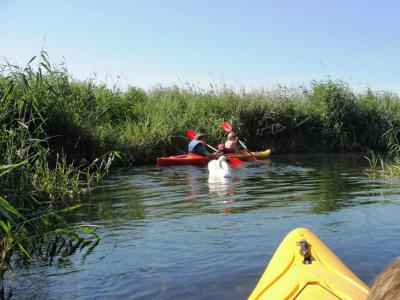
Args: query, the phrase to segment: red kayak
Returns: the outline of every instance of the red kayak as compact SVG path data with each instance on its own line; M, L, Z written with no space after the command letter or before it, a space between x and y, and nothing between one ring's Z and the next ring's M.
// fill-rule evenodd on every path
M186 154L173 156L161 157L157 158L157 166L183 165L205 165L211 160L207 157L199 154L195 154L191 153L192 154ZM227 157L233 157L239 159L243 161L251 160L252 156L246 151L241 151L239 152L226 154ZM263 159L268 158L272 150L268 149L264 151L255 152L251 152L256 159Z

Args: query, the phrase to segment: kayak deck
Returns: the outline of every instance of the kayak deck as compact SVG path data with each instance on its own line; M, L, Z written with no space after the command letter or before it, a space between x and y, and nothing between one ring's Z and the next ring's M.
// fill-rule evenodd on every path
M289 233L282 242L276 251L264 273L248 299L288 299L304 300L307 299L322 299L326 300L333 299L367 299L369 292L369 288L320 240L311 230L304 228L297 228Z
M247 160L254 158L252 156L252 155L257 159L265 159L269 157L271 153L271 149L267 149L263 151L261 151L251 152L251 154L247 151L241 151L239 152L226 154L228 157L237 158L244 161Z
M192 153L186 154L173 156L161 157L157 158L157 166L182 165L203 165L207 164L211 159L207 157L199 154ZM224 154L229 158L230 157L239 159L243 161L249 160L253 159L249 152L245 151L240 151L240 152ZM267 149L263 151L251 152L256 159L265 159L269 157L271 153L271 149Z

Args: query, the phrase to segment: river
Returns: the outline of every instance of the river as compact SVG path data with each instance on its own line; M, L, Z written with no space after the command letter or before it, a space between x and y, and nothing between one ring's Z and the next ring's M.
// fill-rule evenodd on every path
M226 181L208 182L208 168L191 166L171 167L142 166L115 170L85 200L86 205L73 215L74 222L101 226L96 232L103 238L90 254L85 248L67 257L57 257L53 260L36 259L28 266L15 263L15 274L7 273L5 284L7 299L246 299L254 287L278 245L287 233L297 227L308 227L318 235L354 273L369 285L377 274L391 261L400 254L400 181L391 179L387 180L370 178L365 173L368 163L364 157L346 154L273 155L265 164L251 162L233 170L233 176Z

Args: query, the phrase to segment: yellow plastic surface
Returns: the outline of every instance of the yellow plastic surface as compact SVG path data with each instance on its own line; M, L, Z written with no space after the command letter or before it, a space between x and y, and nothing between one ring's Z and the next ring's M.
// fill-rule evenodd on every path
M256 159L265 159L269 157L271 153L271 149L267 149L263 151L251 152ZM230 157L234 157L240 159L248 159L253 157L247 152L245 151L239 151L241 152L229 154L228 156Z
M297 228L288 234L279 246L254 290L249 297L250 300L257 299L282 300L288 300L292 299L301 300L308 300L351 299L364 300L368 297L369 291L369 287L360 280L313 232L305 228ZM299 243L297 243L302 240L306 240L309 244L312 257L312 264L304 264Z

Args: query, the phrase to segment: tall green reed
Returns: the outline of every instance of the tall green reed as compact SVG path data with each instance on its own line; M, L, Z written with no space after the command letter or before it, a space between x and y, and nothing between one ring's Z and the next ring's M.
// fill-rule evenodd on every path
M63 90L59 88L68 85L65 70L59 70L51 67L46 53L42 51L37 71L31 67L32 59L24 69L8 64L1 66L0 85L0 232L0 272L1 292L3 292L3 278L5 270L12 270L11 258L18 249L28 258L46 246L49 257L64 249L68 252L78 244L82 247L98 241L98 237L94 231L94 227L86 224L71 226L62 215L81 206L69 201L77 198L84 193L96 182L106 175L115 157L120 155L116 152L106 152L91 162L87 161L76 163L56 147L52 148L50 142L53 137L48 134L49 108L52 112L59 104L57 100Z

